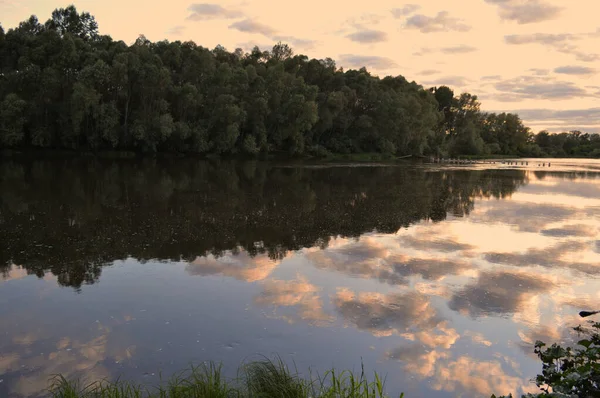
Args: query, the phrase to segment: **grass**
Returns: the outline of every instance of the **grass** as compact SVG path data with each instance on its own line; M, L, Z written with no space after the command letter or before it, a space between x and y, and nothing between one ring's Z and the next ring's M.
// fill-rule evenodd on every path
M85 384L78 380L68 380L60 374L51 379L49 390L50 396L54 398L136 398L140 397L173 398L273 398L380 398L388 397L383 390L385 382L376 372L371 380L366 375L363 366L359 375L349 371L337 372L333 369L315 377L302 378L296 370L292 371L280 358L274 360L266 359L244 364L238 369L238 377L227 379L223 376L221 365L210 363L190 367L190 369L173 376L169 380L154 387L147 387L120 380L113 382L103 380Z

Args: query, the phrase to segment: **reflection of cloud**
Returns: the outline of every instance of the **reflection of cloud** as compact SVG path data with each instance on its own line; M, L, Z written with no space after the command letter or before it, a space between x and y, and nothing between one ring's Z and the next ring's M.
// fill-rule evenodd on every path
M466 356L462 356L455 360L451 360L449 351L431 350L419 344L413 344L394 349L386 354L387 358L401 361L404 370L416 376L420 379L430 378L429 383L433 389L455 392L459 395L466 392L470 396L489 396L493 393L514 394L520 391L525 393L536 389L526 387L526 381L519 377L507 375L499 361L483 361ZM510 361L511 368L515 368L514 361Z
M435 256L427 258L414 258L399 254L393 254L386 246L371 238L364 238L357 242L350 242L323 250L309 251L305 255L317 268L325 270L339 272L349 276L375 280L392 285L404 285L408 283L408 277L418 275L427 280L439 280L448 275L460 274L470 269L471 265L464 261L441 258ZM427 252L434 251L445 253L461 251L474 248L473 246L457 242L451 239L443 239L427 240L426 234L419 233L417 237L411 236L399 237L400 245Z
M568 225L558 228L553 228L540 231L543 235L557 237L595 237L597 234L597 229L589 225L581 224L574 225Z
M2 271L0 273L0 282L4 282L12 280L16 280L24 278L29 275L28 274L27 270L21 267L17 266L13 264L8 270Z
M401 245L404 246L419 250L431 250L446 253L470 250L475 248L472 245L458 242L456 240L439 238L428 236L421 234L417 237L405 235L399 238Z
M539 266L551 268L553 267L560 268L569 268L590 274L596 274L600 271L600 267L591 263L568 261L564 258L569 254L578 254L590 248L590 242L570 241L561 242L554 246L540 249L536 248L531 248L523 253L487 253L485 257L487 261L497 264L503 264L517 266Z
M186 266L186 271L191 275L198 275L202 276L215 275L222 275L249 282L253 282L262 280L269 276L278 265L279 263L270 259L267 255L259 255L255 257L251 257L247 252L243 251L236 255L230 254L217 258L212 255L197 258Z
M483 345L488 347L492 345L490 341L485 338L483 334L467 330L467 331L463 332L463 336L470 337L473 342L477 344Z
M409 373L414 374L422 378L432 377L436 373L436 368L440 365L441 359L447 359L450 355L448 352L432 350L427 349L422 346L415 344L409 346L405 346L397 348L386 354L386 358L402 361L404 370Z
M306 254L306 257L318 268L330 271L339 272L349 276L376 280L393 285L404 284L407 282L403 278L395 274L392 268L383 261L390 255L389 250L373 239L362 239L361 241L348 243L325 250L313 251Z
M11 392L20 396L38 396L46 391L48 384L48 377L55 374L60 374L69 379L74 379L82 377L84 382L106 379L110 377L110 372L103 363L108 360L112 362L128 360L132 357L135 351L135 346L122 346L117 342L109 343L110 328L98 323L98 327L91 339L86 341L80 341L66 337L58 341L56 345L56 350L44 355L33 355L29 352L3 354L0 358L0 374L6 374L10 372L21 372L23 368L31 370L21 374L17 381L11 385Z
M337 310L345 320L361 330L368 331L376 336L388 336L394 334L401 334L414 328L419 330L430 329L434 327L442 321L426 296L413 292L385 295L377 293L362 293L356 294L346 289L339 289L333 301Z
M540 275L535 275L523 272L516 272L501 271L497 272L482 272L473 285L468 285L454 295L449 302L449 308L474 317L485 315L499 315L521 311L528 301L538 295L549 291L554 287L554 283L547 278Z
M494 393L507 394L512 393L514 394L522 388L523 382L521 378L507 375L498 361L486 361L476 360L467 356L463 356L454 361L450 362L444 366L438 367L436 375L434 376L432 385L434 389L454 392L465 391L472 393L476 392L482 396L488 396Z
M578 210L567 206L517 202L515 201L505 201L503 202L495 203L493 207L484 212L471 216L471 219L484 222L499 222L514 226L517 230L525 232L537 232L549 224L574 217L578 212Z
M469 264L465 262L433 258L428 259L422 258L407 258L403 256L393 256L387 261L391 266L396 274L407 277L414 275L419 275L423 278L429 280L439 280L448 275L455 275L470 268Z
M320 325L329 323L333 321L333 317L324 312L321 300L318 294L319 290L315 285L311 284L305 279L300 277L297 281L272 280L265 282L263 291L259 296L255 298L255 302L262 305L271 305L279 307L298 307L300 319L308 321L312 324L316 324ZM288 320L293 321L293 319L288 318Z

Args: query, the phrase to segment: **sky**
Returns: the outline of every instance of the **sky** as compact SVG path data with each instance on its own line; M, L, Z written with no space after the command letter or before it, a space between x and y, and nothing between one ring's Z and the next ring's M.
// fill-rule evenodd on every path
M307 0L300 2L274 2L270 0L248 0L205 3L182 0L149 3L141 0L80 0L65 2L58 0L0 0L0 21L5 29L13 27L33 14L43 21L48 19L53 9L73 4L81 11L87 11L96 17L101 33L130 44L142 33L150 40L191 40L204 47L213 48L219 44L232 51L238 47L248 51L255 45L267 50L278 41L288 43L295 51L313 58L332 58L344 69L366 67L376 75L401 75L426 87L448 85L458 93L467 91L478 96L485 111L517 113L534 132L545 129L555 132L576 129L588 132L600 132L600 72L597 66L600 61L600 27L595 10L596 0L465 0L450 2L446 0L396 1L342 2Z

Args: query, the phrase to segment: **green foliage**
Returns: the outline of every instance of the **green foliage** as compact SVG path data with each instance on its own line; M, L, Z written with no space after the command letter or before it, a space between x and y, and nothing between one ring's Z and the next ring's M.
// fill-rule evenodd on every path
M542 373L536 377L536 384L544 393L534 395L529 393L522 398L541 398L564 397L568 398L587 397L600 397L600 323L590 322L592 329L585 329L579 326L574 329L588 337L578 341L576 347L563 347L555 343L549 347L541 341L536 341L534 351L542 362ZM498 398L511 398L511 396ZM493 394L491 398L497 398Z
M246 364L239 369L238 377L234 379L224 379L221 366L213 363L192 366L190 370L180 373L158 386L150 388L122 381L110 382L103 380L84 385L79 380L71 381L58 374L51 381L49 391L52 398L136 398L140 397L173 398L240 398L244 397L261 398L279 397L296 398L382 398L386 397L383 380L375 372L373 381L368 379L362 367L359 377L349 370L338 373L332 369L322 376L306 379L301 378L298 373L289 369L280 359L271 360L267 359Z
M546 392L554 391L560 393L586 397L600 395L600 336L598 332L600 328L600 322L592 325L593 330L588 338L578 341L577 346L564 348L557 344L547 347L542 341L537 341L535 345L535 351L543 364L542 374L537 376L536 383Z

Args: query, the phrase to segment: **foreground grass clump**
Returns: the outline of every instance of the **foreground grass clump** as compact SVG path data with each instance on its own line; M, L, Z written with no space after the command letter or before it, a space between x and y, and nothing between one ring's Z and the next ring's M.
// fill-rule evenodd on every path
M274 397L299 398L385 398L384 382L375 372L373 380L368 379L362 367L360 375L356 376L352 371L345 371L338 373L333 369L320 376L305 378L300 377L297 371L292 371L278 358L274 361L268 360L258 361L245 364L238 370L238 377L227 380L222 375L221 366L213 363L194 366L189 370L174 376L162 385L150 388L124 381L109 382L105 380L85 385L78 381L70 381L59 375L52 379L49 391L53 398L130 398L146 397L169 398L237 398L247 397L266 398Z

